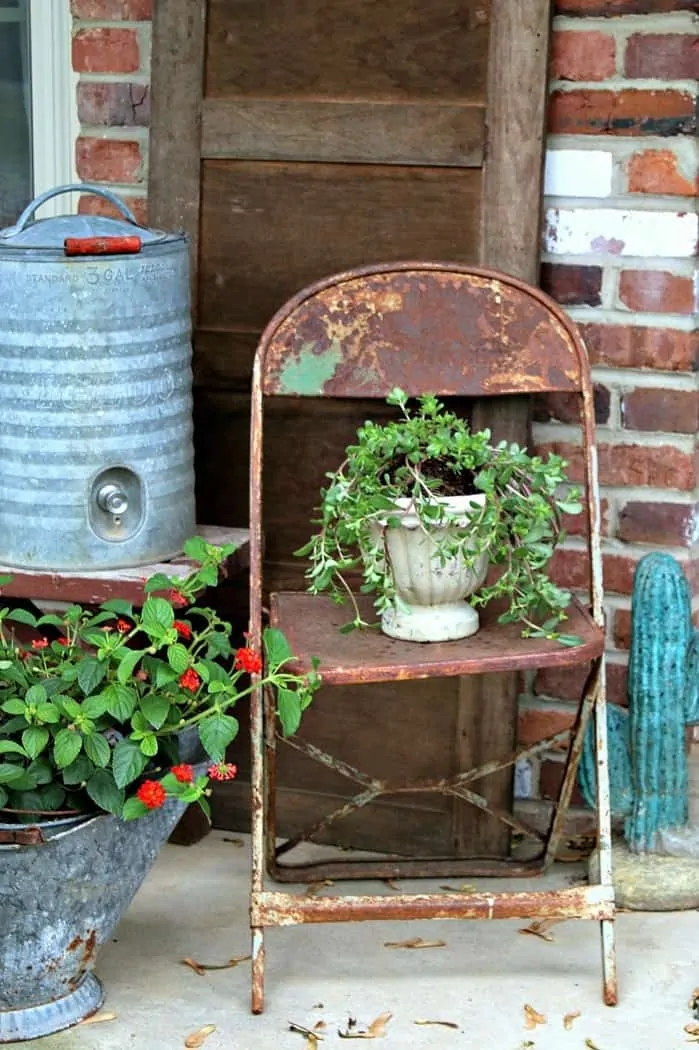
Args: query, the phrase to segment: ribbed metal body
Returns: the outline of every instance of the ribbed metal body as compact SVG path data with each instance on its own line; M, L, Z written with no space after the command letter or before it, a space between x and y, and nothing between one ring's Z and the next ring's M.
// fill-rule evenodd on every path
M29 224L18 237L0 235L0 562L16 567L64 570L138 565L175 555L195 529L188 245L183 235L165 235L109 218L68 216ZM139 233L142 243L139 254L65 256L62 250L64 237L110 237L124 232Z

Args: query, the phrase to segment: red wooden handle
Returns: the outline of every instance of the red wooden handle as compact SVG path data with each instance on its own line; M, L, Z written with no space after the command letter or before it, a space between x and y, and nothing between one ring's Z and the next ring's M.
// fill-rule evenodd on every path
M66 238L64 242L64 252L68 256L119 254L134 254L140 252L142 245L141 239L137 236L114 236L110 237L94 237Z

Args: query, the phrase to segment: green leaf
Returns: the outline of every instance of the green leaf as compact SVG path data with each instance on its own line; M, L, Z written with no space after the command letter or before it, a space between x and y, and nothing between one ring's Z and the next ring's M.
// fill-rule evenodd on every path
M49 732L46 728L38 726L29 726L22 734L22 743L28 755L31 759L35 759L44 749L48 743L50 736Z
M69 786L81 784L88 779L92 772L93 768L93 764L86 754L81 753L73 762L62 771L62 778L64 783Z
M0 739L0 754L5 754L9 753L18 754L24 757L28 757L24 748L16 742L11 740L4 740Z
M179 676L189 667L191 658L189 653L184 645L178 643L169 646L167 650L167 656L169 665Z
M141 623L144 630L148 633L152 631L157 634L161 634L163 629L170 629L175 619L171 604L165 599L157 597L149 597L142 608Z
M285 635L279 629L270 627L265 629L263 633L263 642L268 664L271 668L275 668L281 665L294 656Z
M81 706L83 715L91 719L99 719L108 709L108 700L107 689L100 693L92 695L85 699Z
M155 729L160 729L166 720L170 710L170 701L165 694L151 694L142 698L140 702L140 709L147 720Z
M201 563L205 561L209 555L209 545L200 536L194 536L185 541L183 549L186 556L194 561Z
M135 797L127 799L124 803L121 813L122 820L127 821L137 819L145 815L149 812L145 804Z
M37 617L25 609L19 608L10 612L7 617L11 621L27 625L35 628L37 624Z
M26 705L23 701L16 698L12 698L2 703L2 710L8 714L19 715L24 715L26 709Z
M39 722L50 724L55 724L60 721L61 715L55 704L48 701L37 705L37 718Z
M64 628L64 622L62 618L54 614L46 614L39 617L36 622L36 626L39 627L47 625L54 626L60 629Z
M154 670L153 680L156 688L159 689L167 685L172 682L177 680L178 676L177 672L173 671L164 661L157 661Z
M123 686L132 676L137 664L143 655L143 652L138 650L126 650L120 660L117 670L117 676L118 680Z
M298 729L301 722L302 708L300 699L295 691L279 688L277 694L277 711L282 725L283 735L286 737L293 735Z
M148 579L144 585L143 589L145 593L150 593L154 591L167 590L171 589L173 586L171 579L163 573L156 573Z
M41 704L47 700L47 693L45 689L42 685L33 685L26 691L25 698L26 703L33 705Z
M118 788L111 773L104 769L98 769L86 783L86 791L91 800L101 809L116 816L120 816L124 802L124 792Z
M154 757L158 751L158 742L157 737L152 734L146 734L140 742L140 749L142 753L149 758Z
M237 734L239 726L238 720L233 716L217 713L199 722L199 735L202 746L208 755L215 761L223 761L225 754L225 750Z
M79 666L77 678L78 684L84 695L87 696L94 691L104 678L106 673L106 667L104 663L92 657L87 657Z
M60 730L55 737L53 751L54 761L59 769L63 769L75 760L80 752L82 747L82 736L75 730L65 728Z
M25 770L23 766L16 764L0 762L0 784L7 784L11 785L19 781L25 775Z
M93 733L88 735L84 739L84 750L89 759L98 767L106 767L109 763L111 755L111 749L105 737L100 733Z
M218 568L214 565L208 564L201 567L197 573L198 579L200 584L206 587L213 587L217 585L218 581Z
M138 744L133 741L126 739L119 742L113 750L112 767L116 785L121 788L125 787L139 777L147 765L148 757L142 753Z
M131 603L124 599L114 598L102 603L101 608L106 611L112 612L119 616L125 616L133 619L133 607Z

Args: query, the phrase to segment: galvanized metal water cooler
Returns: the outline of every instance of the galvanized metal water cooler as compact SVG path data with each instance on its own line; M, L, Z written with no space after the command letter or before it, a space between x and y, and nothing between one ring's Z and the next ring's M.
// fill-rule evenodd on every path
M177 554L195 529L188 243L185 236L142 228L122 201L101 188L83 184L56 188L32 201L13 227L0 231L0 563L16 567L55 570L108 569L149 563ZM70 191L90 192L111 200L125 219L95 216L64 216L35 221L34 213L46 199Z

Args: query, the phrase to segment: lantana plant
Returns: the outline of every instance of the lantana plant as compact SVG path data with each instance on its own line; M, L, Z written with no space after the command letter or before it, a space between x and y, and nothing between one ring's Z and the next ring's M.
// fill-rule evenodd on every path
M197 536L186 543L185 552L197 566L185 579L156 574L143 583L146 597L141 609L122 599L107 600L96 610L73 605L60 612L37 615L23 608L0 607L0 820L26 821L73 811L103 811L128 819L137 818L175 798L186 803L197 802L209 813L210 780L232 780L237 768L226 760L226 749L238 733L239 721L230 710L254 688L250 676L276 691L278 713L285 736L295 732L320 680L316 669L299 676L287 668L293 655L282 632L268 627L263 634L264 653L231 644L231 627L213 609L196 605L197 595L218 582L220 567L235 548L211 546ZM195 764L180 759L182 735L199 737L202 761ZM16 623L32 629L35 636L28 644L18 641L12 628ZM0 588L11 578L0 576Z

